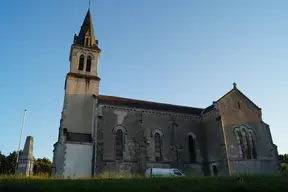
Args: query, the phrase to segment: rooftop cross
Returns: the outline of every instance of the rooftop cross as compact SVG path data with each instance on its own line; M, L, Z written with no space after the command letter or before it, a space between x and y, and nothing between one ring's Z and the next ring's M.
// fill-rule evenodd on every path
M237 87L237 85L234 81L233 86L233 88L236 89Z

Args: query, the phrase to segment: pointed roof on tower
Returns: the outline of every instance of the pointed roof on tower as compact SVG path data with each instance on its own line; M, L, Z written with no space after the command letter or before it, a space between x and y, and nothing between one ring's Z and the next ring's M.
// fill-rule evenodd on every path
M100 50L98 46L98 40L95 39L94 29L92 21L92 18L91 13L89 8L88 10L85 17L78 35L75 34L74 37L74 44L77 45L83 46ZM87 43L87 38L89 39L89 43Z

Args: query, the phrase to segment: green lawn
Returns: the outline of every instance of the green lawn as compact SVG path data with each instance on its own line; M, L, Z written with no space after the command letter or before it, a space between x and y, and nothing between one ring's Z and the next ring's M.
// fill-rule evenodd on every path
M168 192L173 191L177 192L204 191L242 191L240 192L249 191L288 191L288 177L278 176L260 176L250 177L205 177L172 179L167 178L141 179L140 178L136 179L58 179L38 178L4 177L0 177L0 191L11 191L14 189L30 192L35 191L45 191L49 192L64 191L70 192L75 191L104 191L121 190L139 192L143 191L150 192L156 191L158 192L163 191Z

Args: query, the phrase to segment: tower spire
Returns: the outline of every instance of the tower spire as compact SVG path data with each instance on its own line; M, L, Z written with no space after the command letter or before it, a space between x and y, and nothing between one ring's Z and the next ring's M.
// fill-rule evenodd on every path
M93 23L92 22L92 18L91 14L90 9L91 0L89 0L89 7L84 20L82 24L81 28L77 36L75 33L74 40L74 45L78 45L91 48L93 49L100 50L98 46L98 40L95 39Z
M91 0L89 0L89 3L88 10L90 10L91 2Z

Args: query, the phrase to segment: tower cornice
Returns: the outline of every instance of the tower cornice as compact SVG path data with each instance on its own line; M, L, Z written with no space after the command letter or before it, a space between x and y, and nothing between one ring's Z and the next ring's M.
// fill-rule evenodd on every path
M81 79L94 80L98 81L102 80L97 76L95 76L83 74L76 73L70 72L68 73L67 73L65 81L64 89L66 89L67 79L69 77L73 77Z
M93 47L86 47L81 45L73 44L72 44L71 48L75 47L76 48L86 51L91 51L89 52L94 51L92 52L100 53L101 52L101 48L100 50L97 46L97 48Z

